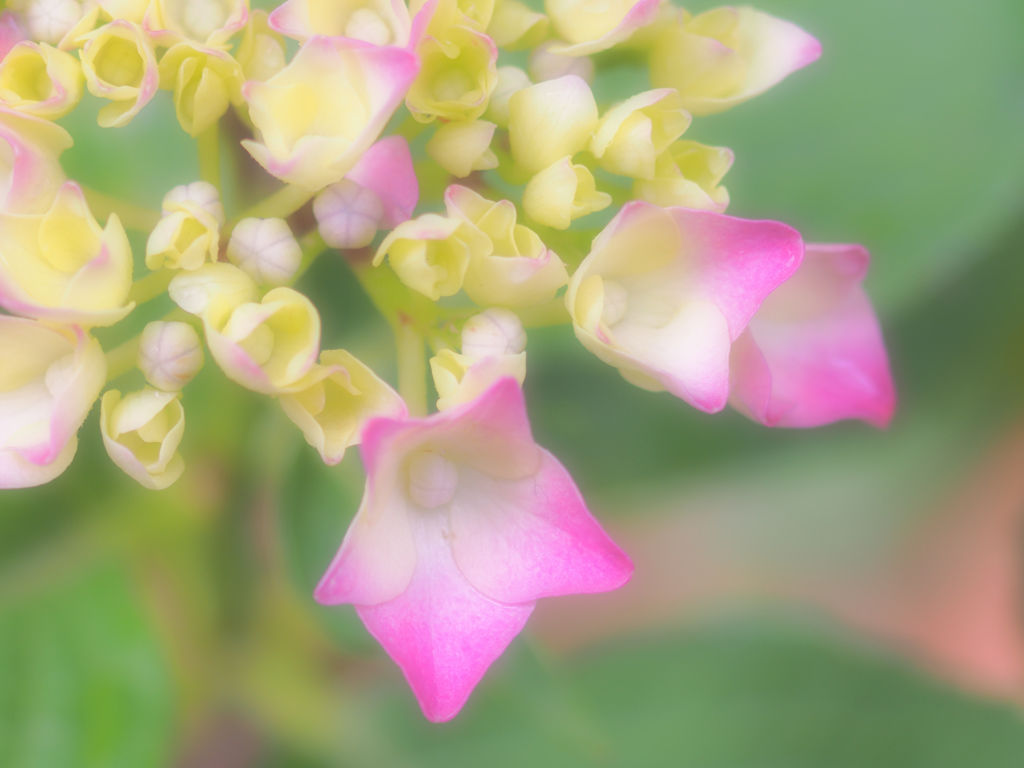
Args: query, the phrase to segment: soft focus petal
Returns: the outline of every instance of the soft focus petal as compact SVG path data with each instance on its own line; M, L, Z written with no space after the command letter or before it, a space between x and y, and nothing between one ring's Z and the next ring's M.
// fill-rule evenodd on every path
M456 353L452 350L442 350L429 361L432 375L438 395L437 408L442 411L473 401L502 378L513 377L521 386L526 376L526 353L493 355L478 359Z
M288 0L271 13L269 21L271 28L288 37L304 42L315 36L348 38L380 46L405 46L409 40L411 25L409 10L403 0Z
M509 137L513 159L529 173L539 172L564 156L570 156L586 147L598 122L597 105L589 86L578 76L567 76L524 88L513 94L509 102Z
M281 397L281 404L286 414L302 431L308 443L317 449L326 465L336 465L342 460L347 448L359 444L363 427L372 417L401 418L408 413L404 402L392 388L356 357L343 350L325 350L320 357L320 366L326 369L323 378L301 391Z
M148 388L123 397L117 390L106 391L101 402L100 426L105 447L112 461L140 485L151 490L164 490L179 479L184 470L184 461L178 450L185 426L184 412L180 402L180 393L162 392Z
M766 299L735 346L732 364L734 405L766 426L812 427L844 419L862 419L882 428L888 424L895 407L895 393L883 338L875 313L861 285L870 257L861 246L835 245L809 245L800 269Z
M5 362L0 368L0 488L19 488L35 486L48 482L62 473L72 461L77 444L76 435L105 382L107 369L105 356L98 343L79 329L63 330L47 327L34 321L0 315L0 358Z
M411 218L419 198L419 188L407 140L401 136L390 136L377 142L364 152L354 167L346 175L346 179L372 191L384 206L384 215L380 223L382 229L392 229Z
M0 306L13 313L59 323L76 324L85 327L112 325L125 317L135 305L126 303L132 282L132 254L127 236L116 215L111 215L106 227L102 229L87 207L81 188L73 182L66 182L61 188L49 211L41 216L0 215Z
M498 160L490 145L497 126L493 123L481 120L468 121L450 122L439 127L426 145L425 149L429 157L449 173L458 178L465 178L475 171L497 168Z
M611 195L596 190L596 182L590 170L582 164L572 164L570 156L566 156L540 171L529 181L523 193L523 207L528 216L539 223L558 229L567 229L573 220L608 207L612 202Z
M20 113L0 106L0 211L12 213L41 214L48 210L65 178L59 162L60 153L72 146L71 136L61 127L44 119Z
M731 342L737 339L764 298L797 269L804 249L800 235L784 224L738 219L708 212L678 208L662 209L644 202L629 203L595 240L591 252L572 278L566 298L578 339L601 359L619 368L626 379L649 390L665 389L706 412L722 410L728 397L728 363Z
M251 118L258 130L259 141L245 140L242 144L267 171L284 181L315 191L338 181L351 171L365 151L373 144L400 103L417 72L418 64L415 55L401 48L368 46L326 38L314 38L305 44L287 67L265 83L250 81L244 91Z
M394 600L373 606L357 605L357 611L367 628L402 669L426 717L433 722L447 721L457 714L489 667L522 629L533 610L533 604L505 605L489 599L471 586L457 566L440 527L430 521L416 521L413 532L417 555L416 568L408 588Z
M685 132L691 121L690 115L682 108L678 93L670 89L658 89L638 94L610 109L601 119L590 142L590 152L601 161L601 166L610 173L642 179L654 178L657 157Z
M647 180L639 179L634 183L633 192L635 197L662 207L677 207L701 209L724 213L730 201L729 192L719 184L733 164L734 156L729 148L706 146L693 141L677 141L656 159L654 178Z
M155 94L159 84L159 72L153 46L139 25L123 20L116 20L82 37L85 42L80 54L83 71L89 91L94 95L112 102L100 110L98 120L100 127L122 127L128 124Z
M603 3L595 3L584 0L545 0L545 9L556 32L569 43L561 47L560 52L567 55L581 56L605 50L627 39L637 30L657 20L660 0L613 0Z
M37 44L26 41L18 44L0 61L0 101L13 109L47 119L55 120L68 114L80 101L84 88L84 79L79 61L70 54L45 44Z
M719 8L689 19L683 13L660 34L651 52L650 62L651 80L655 87L677 88L687 111L699 116L720 112L756 96L782 80L791 73L815 61L821 55L821 45L816 39L795 25L748 7Z
M633 566L629 559L610 539L590 513L567 471L549 452L544 451L541 467L533 477L509 480L492 478L482 473L463 470L460 474L460 490L451 508L452 546L456 562L468 581L487 596L502 603L523 603L550 596L608 591L622 586L631 577Z

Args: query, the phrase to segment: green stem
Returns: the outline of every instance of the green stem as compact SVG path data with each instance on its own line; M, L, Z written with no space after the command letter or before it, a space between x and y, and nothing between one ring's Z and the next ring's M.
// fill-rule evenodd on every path
M562 325L571 323L571 319L563 297L559 297L545 304L520 309L517 313L525 328L539 328Z
M140 340L141 336L137 335L106 353L107 367L107 383L112 382L133 370L137 365Z
M319 234L318 230L314 229L299 240L299 243L302 249L302 258L300 266L296 273L292 279L291 284L294 285L312 265L321 254L328 250L328 246Z
M404 316L400 316L394 326L398 364L398 389L408 408L411 416L423 416L427 414L426 361L423 335L416 329L412 321Z
M160 220L160 213L121 200L112 196L87 188L83 188L84 195L91 211L98 219L105 220L115 213L124 227L148 234Z
M246 218L280 218L285 219L300 209L314 197L315 193L300 187L292 185L287 185L259 203L255 205L241 215L238 220ZM228 226L228 232L237 221Z
M215 122L197 137L197 143L200 178L221 190L221 179L219 133L219 123Z
M143 304L164 294L175 273L168 269L159 269L134 282L129 293L129 300L139 304Z

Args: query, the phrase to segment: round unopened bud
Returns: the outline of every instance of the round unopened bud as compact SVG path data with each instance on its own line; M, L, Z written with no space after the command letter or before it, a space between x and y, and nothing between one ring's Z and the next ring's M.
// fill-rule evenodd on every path
M340 249L351 249L366 247L372 242L384 213L384 207L378 196L371 190L346 178L323 190L314 201L313 211L319 225L319 231L325 242L332 247Z
M75 25L82 18L82 5L75 0L33 0L28 6L25 12L26 25L31 39L40 42L56 45Z
M536 83L555 79L568 75L576 75L588 83L592 83L594 79L595 67L592 59L586 56L572 56L551 52L550 47L563 44L558 41L550 40L537 46L530 55L528 66L530 76Z
M412 457L408 466L408 488L411 499L417 504L429 510L448 504L453 498L458 486L458 472L455 465L438 453L430 451L421 451Z
M302 250L285 221L278 218L262 219L248 218L241 220L233 230L226 254L230 262L239 267L259 283L272 286L280 286L289 282L297 272L301 264Z
M497 83L488 103L488 108L484 116L488 120L503 128L507 128L509 123L509 100L515 92L532 85L529 75L522 69L512 66L505 66L497 69Z
M500 308L490 308L466 321L462 331L462 354L469 358L476 359L500 355L519 354L525 349L527 339L522 324L517 315L509 310Z
M141 333L138 360L138 366L149 384L158 389L170 392L178 391L190 382L203 366L204 358L201 342L197 331L188 323L172 321L156 321L148 324Z
M180 206L191 204L199 206L215 218L221 227L225 222L225 212L217 188L208 182L199 181L173 188L163 199L163 213L168 214L176 210L180 210Z

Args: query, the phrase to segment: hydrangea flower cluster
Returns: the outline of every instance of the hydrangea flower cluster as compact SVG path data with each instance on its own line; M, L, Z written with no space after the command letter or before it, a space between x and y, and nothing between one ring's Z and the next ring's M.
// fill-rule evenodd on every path
M0 18L0 418L0 489L36 486L60 476L75 456L79 428L98 399L103 442L114 464L147 489L165 489L186 471L179 448L186 422L181 394L208 357L236 384L276 401L327 465L338 464L350 446L360 445L367 478L363 502L314 596L323 604L349 603L402 669L429 720L453 718L490 665L524 626L538 598L616 589L629 579L633 565L592 516L564 466L533 441L521 386L526 375L526 326L570 324L582 345L641 389L667 392L710 414L730 406L765 426L812 427L852 417L885 427L894 410L894 392L879 324L862 286L869 254L856 245L808 245L786 224L729 217L723 178L733 162L732 151L683 138L693 118L729 109L763 92L819 56L820 44L799 27L748 7L721 8L694 16L661 0L545 0L544 13L516 0L288 0L268 14L241 0L13 0ZM59 159L73 138L54 121L74 109L86 90L104 102L98 123L112 130L129 124L162 90L170 93L181 129L196 139L203 179L167 191L161 212L145 223L147 275L133 282L133 255L116 200L104 225L93 215L89 191L65 178ZM315 257L338 250L396 333L398 391L348 351L322 349L319 310L293 286ZM218 125L230 110L249 128L249 137L229 146L280 181L279 190L247 212L225 211L221 198ZM180 309L106 355L90 331L124 321L139 304L167 292ZM623 59L644 63L651 88L614 103L600 103L590 86ZM137 367L147 384L136 391L104 388ZM436 412L428 416L428 374L438 395Z

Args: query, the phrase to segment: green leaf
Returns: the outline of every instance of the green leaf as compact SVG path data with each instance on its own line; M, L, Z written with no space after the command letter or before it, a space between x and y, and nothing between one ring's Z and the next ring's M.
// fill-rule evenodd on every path
M25 601L0 607L0 765L16 768L143 768L165 766L169 757L173 717L172 689L159 643L140 606L126 572L116 566L98 568Z

